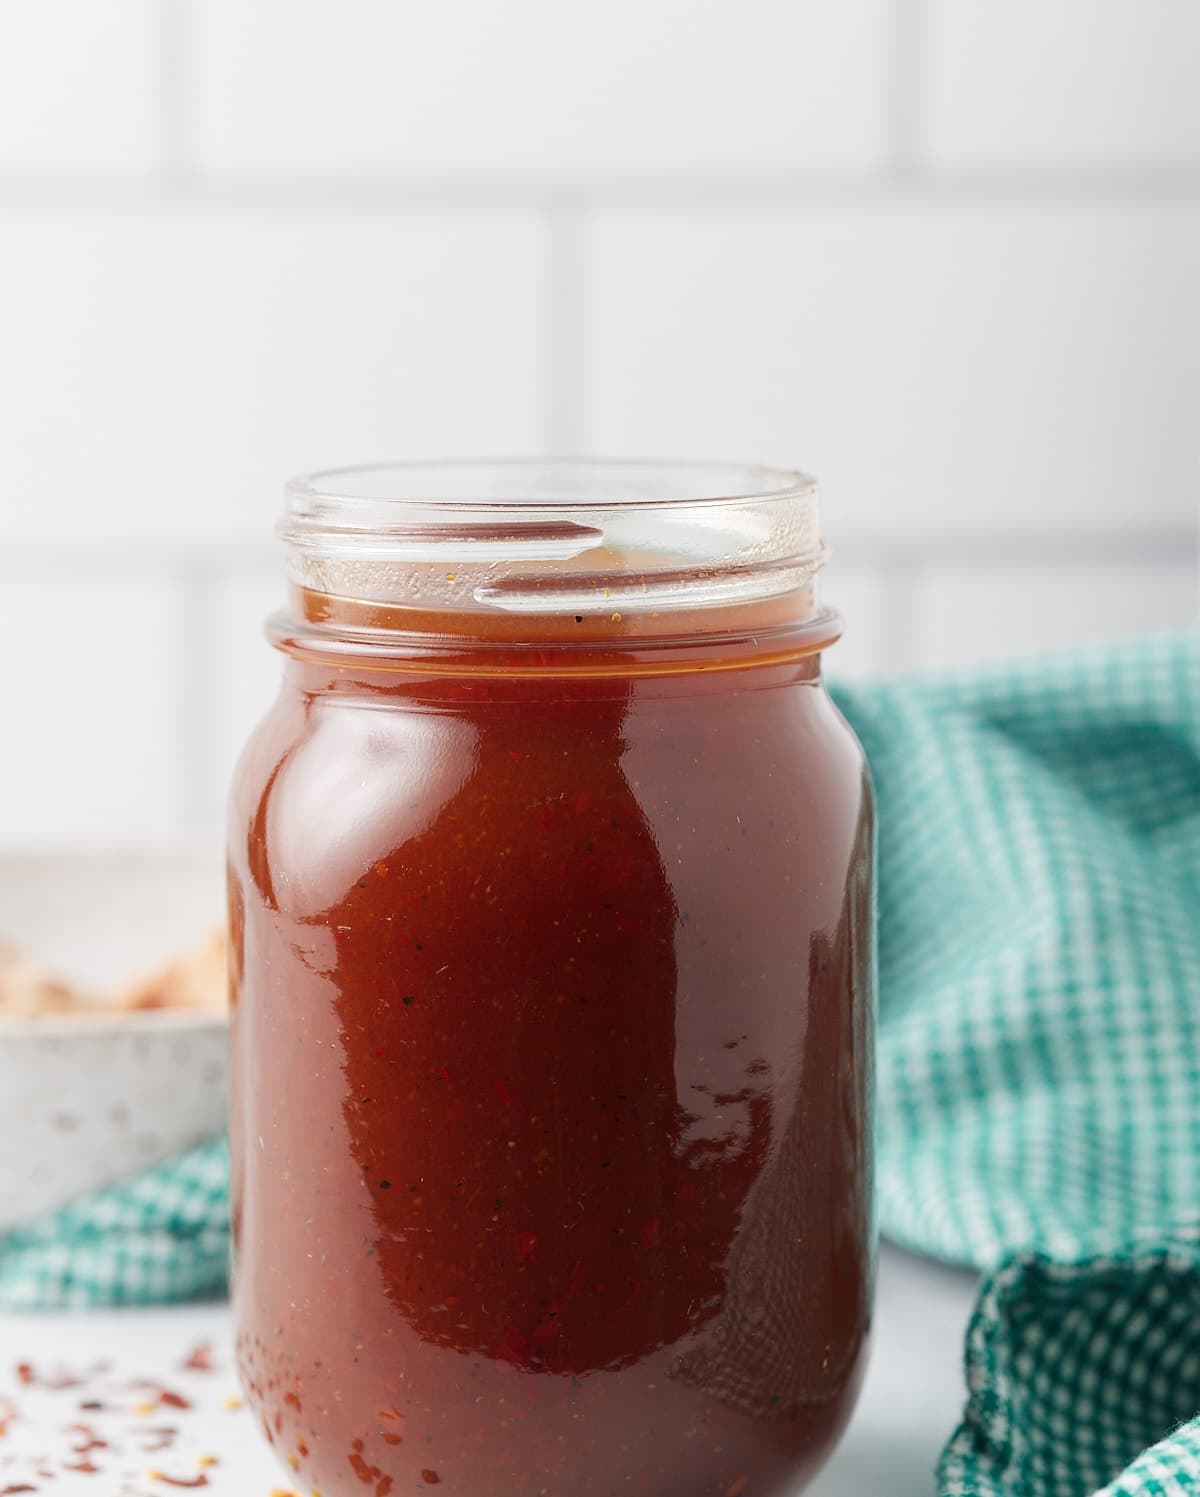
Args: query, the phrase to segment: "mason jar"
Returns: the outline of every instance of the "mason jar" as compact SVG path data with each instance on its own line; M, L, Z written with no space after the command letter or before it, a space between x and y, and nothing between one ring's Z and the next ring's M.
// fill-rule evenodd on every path
M229 814L229 892L233 958L233 1195L238 1359L246 1393L294 1480L327 1496L437 1488L449 1497L763 1497L797 1490L830 1452L851 1410L862 1371L872 1299L873 834L869 784L859 744L824 690L820 660L841 629L818 595L824 549L815 483L799 474L743 466L498 461L344 469L291 482L286 495L289 604L268 626L283 659L283 685L239 761Z

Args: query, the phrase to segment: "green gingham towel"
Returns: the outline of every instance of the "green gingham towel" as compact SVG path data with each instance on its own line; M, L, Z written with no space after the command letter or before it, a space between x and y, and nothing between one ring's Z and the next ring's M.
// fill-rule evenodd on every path
M881 1031L879 1062L880 1209L885 1232L913 1249L990 1270L967 1337L968 1410L939 1467L942 1497L1169 1497L1200 1493L1200 1259L1194 1225L1200 1215L1200 634L1191 632L929 681L847 689L839 697L871 760L879 802Z
M143 1304L184 1299L225 1289L229 1251L228 1154L226 1142L219 1138L134 1178L93 1193L36 1222L0 1234L0 1307L11 1309L53 1308Z
M1200 635L1188 633L941 678L842 689L838 694L871 759L879 801L881 1031L879 1061L880 1209L885 1232L913 1249L989 1270L967 1338L968 1409L940 1464L942 1497L1200 1497L1200 1135ZM222 1158L209 1150L80 1204L47 1223L0 1241L0 1302L83 1303L148 1300L214 1287L223 1272L227 1211Z

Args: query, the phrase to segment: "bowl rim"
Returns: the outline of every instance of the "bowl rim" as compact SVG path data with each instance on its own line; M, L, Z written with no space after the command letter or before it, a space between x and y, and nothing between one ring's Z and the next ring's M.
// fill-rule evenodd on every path
M78 1036L101 1034L124 1033L129 1035L229 1029L229 1013L223 1010L178 1008L140 1009L107 1008L97 1004L94 1011L83 1008L39 1014L0 1014L0 1039L35 1035Z

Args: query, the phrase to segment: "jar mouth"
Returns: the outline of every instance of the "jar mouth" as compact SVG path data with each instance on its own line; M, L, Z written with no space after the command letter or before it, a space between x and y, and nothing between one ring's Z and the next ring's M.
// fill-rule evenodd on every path
M286 538L293 525L322 521L348 528L370 528L432 508L441 512L575 509L579 507L655 508L696 505L718 506L770 500L804 499L816 493L816 481L802 472L754 464L646 459L511 459L503 458L379 463L320 470L293 478L285 485L286 517L281 529Z
M802 616L811 617L816 606L815 577L825 559L817 484L804 473L750 464L603 459L502 459L381 464L325 470L295 479L285 487L286 513L278 529L289 550L289 579L304 592L437 614L607 615L616 623L629 611L643 614L721 608L794 594Z

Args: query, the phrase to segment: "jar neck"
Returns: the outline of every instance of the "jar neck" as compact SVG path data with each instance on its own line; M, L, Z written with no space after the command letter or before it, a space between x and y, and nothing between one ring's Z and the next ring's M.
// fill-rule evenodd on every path
M810 612L788 597L755 608L682 611L667 616L637 613L602 616L545 614L535 618L424 612L294 589L291 610L271 618L268 635L275 646L295 658L325 665L427 675L621 677L654 676L741 669L815 659L841 634L841 618L829 609Z
M825 558L816 485L800 474L699 465L546 462L401 466L322 475L290 485L283 535L289 546L291 615L272 620L273 641L298 658L373 661L383 669L472 674L652 674L721 669L814 655L839 636L840 622L819 603L819 572Z

